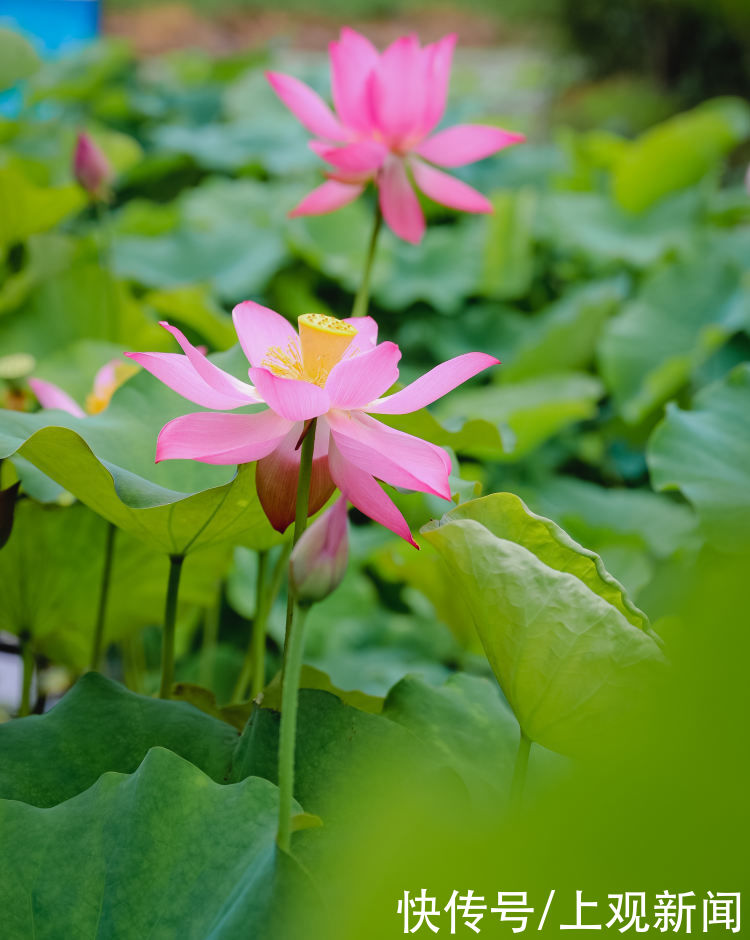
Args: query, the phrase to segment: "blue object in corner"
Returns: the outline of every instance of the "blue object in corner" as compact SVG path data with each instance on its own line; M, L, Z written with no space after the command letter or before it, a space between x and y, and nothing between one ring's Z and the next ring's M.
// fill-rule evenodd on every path
M99 33L100 0L0 0L0 25L18 30L28 38L43 57L49 57L72 46L78 45L95 39Z

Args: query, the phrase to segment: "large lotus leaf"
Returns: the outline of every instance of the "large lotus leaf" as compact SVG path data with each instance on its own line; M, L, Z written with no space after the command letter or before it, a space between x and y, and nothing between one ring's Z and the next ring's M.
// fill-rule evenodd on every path
M0 91L9 88L17 82L30 76L37 70L40 64L39 58L32 45L27 39L10 29L0 28Z
M588 374L571 372L546 375L507 385L494 385L455 392L436 407L435 415L425 410L387 420L400 429L453 449L457 453L491 460L516 461L526 456L570 424L593 417L603 390L598 379Z
M154 448L159 429L171 418L197 409L144 372L134 377L117 391L108 408L100 414L79 419L61 412L47 411L29 414L0 410L0 456L20 455L108 520L164 552L181 554L224 541L241 541L253 547L268 547L278 540L260 507L254 486L254 465L243 465L235 475L234 468L209 466L190 461L171 461L154 465Z
M345 823L346 814L341 804L342 794L357 794L355 804L348 808L356 816L360 813L365 794L373 790L381 776L396 774L402 778L435 770L436 756L408 730L380 715L372 714L344 704L329 692L303 689L300 694L297 734L295 796L308 812L321 816L326 827L336 827ZM230 783L251 776L261 776L273 782L277 780L279 712L259 707L253 713L241 737L229 779Z
M695 398L693 410L685 411L673 404L668 405L666 416L650 438L647 457L654 486L663 489L680 489L694 506L710 540L725 550L747 550L750 542L750 364L739 366L723 380L706 388Z
M71 265L75 250L74 239L56 232L47 232L29 236L26 242L24 260L20 269L5 279L0 290L0 315L11 312L22 304L37 285L51 278L61 275Z
M21 166L14 164L0 166L0 204L4 208L0 217L0 250L37 233L47 231L71 214L81 209L86 203L85 195L78 185L70 184L53 188L38 185L25 175Z
M740 98L720 98L705 102L692 110L676 116L650 129L624 149L615 166L612 180L614 196L623 208L636 212L642 211L668 194L698 182L706 173L718 167L723 157L750 134L750 106Z
M155 699L136 694L97 673L91 672L84 675L49 713L0 724L0 800L15 800L41 807L54 806L88 789L106 772L133 773L152 747L162 747L174 752L193 764L217 782L224 782L239 735L229 724L211 717L185 703Z
M503 382L512 382L568 369L579 369L587 367L593 358L600 333L604 324L616 311L625 294L627 285L625 279L619 278L578 286L565 293L562 298L533 318L531 328L524 335L498 373Z
M699 260L696 258L657 270L645 283L638 295L608 325L602 337L599 354L601 371L626 421L636 423L677 392L699 366L742 325L742 308L749 303L747 288L743 287L736 270L714 254Z
M28 499L18 502L13 535L0 555L0 581L3 585L3 601L0 607L0 629L16 635L29 634L35 652L78 672L86 668L90 660L99 596L108 523L81 504L68 507L39 505ZM169 564L164 555L124 531L116 536L107 607L105 642L113 642L134 634L146 626L162 624ZM229 554L226 546L218 546L186 559L180 590L179 623L194 615L196 607L207 608L215 602L216 586L228 568Z
M183 327L189 327L214 348L220 350L227 349L236 343L237 337L230 318L217 304L209 288L197 286L150 291L145 298L145 302L155 309L162 318Z
M450 567L456 590L463 594L493 670L523 730L530 739L562 753L577 753L615 746L610 736L626 710L638 702L651 669L663 659L658 643L620 585L605 570L599 558L579 546L554 524L529 512L519 498L509 494L496 494L464 504L422 529L423 536L437 548Z
M586 263L610 269L613 262L623 262L639 269L648 268L669 254L685 251L695 242L701 205L699 192L691 190L660 203L647 212L634 216L620 209L606 195L596 192L552 192L544 197L538 217L539 236L552 241L558 252L584 259Z
M275 845L279 791L266 780L248 779L232 787L219 786L190 763L167 750L154 747L134 774L105 773L89 790L53 808L43 809L10 800L0 802L0 823L4 844L0 868L0 901L3 913L3 935L8 938L106 937L211 940L243 936L283 936L283 929L276 919L276 888L292 863L279 857Z

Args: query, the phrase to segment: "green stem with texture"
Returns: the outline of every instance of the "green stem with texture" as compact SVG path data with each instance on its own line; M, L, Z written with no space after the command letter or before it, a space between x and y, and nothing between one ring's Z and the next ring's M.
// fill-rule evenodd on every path
M522 802L526 779L531 745L531 741L522 730L515 762L511 787L511 808L514 812L520 809Z
M375 211L375 216L361 283L354 302L351 317L357 317L366 316L368 312L371 274L376 252L377 243L383 219L379 204Z
M290 586L287 615L282 684L281 719L278 760L279 814L277 841L281 849L288 852L291 844L291 826L294 785L294 766L299 686L304 648L304 626L306 610L295 605ZM294 546L305 530L307 522L316 428L316 419L312 419L302 444L297 492L295 524L293 539Z
M35 659L30 637L27 635L21 637L21 651L23 668L22 681L22 691L18 714L20 718L30 715L31 710L31 689L33 680L35 665Z
M104 560L100 588L98 606L90 664L90 670L98 670L102 656L107 607L114 551L116 528L112 523L107 523Z
M166 597L162 646L161 680L159 697L163 699L170 699L174 681L175 631L179 586L184 555L169 555L170 565Z

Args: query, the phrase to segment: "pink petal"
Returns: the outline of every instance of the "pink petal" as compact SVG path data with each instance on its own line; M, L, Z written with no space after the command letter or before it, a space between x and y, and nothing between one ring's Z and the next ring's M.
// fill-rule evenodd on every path
M324 101L313 89L294 77L277 72L266 72L267 79L278 96L304 126L315 135L330 140L343 140L347 136L345 130Z
M349 27L343 27L338 41L334 41L329 44L332 92L336 110L342 122L348 127L367 134L372 128L373 118L367 89L369 77L379 60L379 53L368 39Z
M502 149L525 140L524 134L515 133L495 127L480 125L457 125L441 131L424 141L416 149L417 153L430 162L446 167L455 167L481 160Z
M117 384L117 368L121 360L115 359L107 363L98 370L94 378L93 387L93 392L95 396L104 396L108 395L112 387Z
M426 47L423 51L428 89L421 128L422 133L428 133L440 122L444 113L450 76L454 48L457 40L457 34L450 34L439 41Z
M372 349L377 344L378 328L377 323L369 316L361 317L345 318L343 322L350 324L357 330L357 335L352 341L347 351L349 355L359 355Z
M419 547L412 537L408 524L399 510L370 474L350 463L342 456L335 443L331 442L329 450L329 468L332 479L341 492L355 507L375 521L389 529L416 547Z
M177 417L163 427L157 441L156 462L168 459L191 459L213 464L239 464L261 459L275 449L289 430L291 423L268 410L255 414L226 414L211 412L201 412Z
M195 371L205 383L228 398L235 398L235 404L229 407L238 407L253 403L258 403L260 399L253 387L229 374L209 361L204 354L191 344L180 330L164 321L160 321L160 325L174 336Z
M331 179L320 185L301 200L299 204L288 213L290 217L325 214L336 210L355 200L364 190L364 183L347 183Z
M329 396L332 408L345 409L359 409L389 389L398 378L398 363L401 357L401 353L397 345L391 342L386 342L356 356L344 358L333 367L326 382L325 389Z
M289 431L272 453L258 462L256 474L256 488L262 507L273 527L282 534L294 520L296 512L296 497L299 473L300 451L297 445L304 428L304 422L297 422ZM320 419L317 424L311 479L308 515L312 515L325 505L335 488L329 472L328 457L330 434L326 419Z
M332 412L328 417L333 439L340 453L347 461L386 483L414 490L430 493L450 501L449 475L451 466L449 457L441 448L411 435L389 428L371 417L361 414L344 414Z
M136 362L170 388L188 400L203 407L221 410L230 410L248 404L248 400L238 401L236 395L229 396L217 390L202 379L186 356L174 353L148 353L128 352L124 355Z
M426 82L427 78L418 39L414 34L396 39L383 53L372 76L371 85L371 99L377 126L390 144L396 144L418 131L424 114L426 97L429 93Z
M471 186L418 160L413 160L412 167L416 184L420 190L436 202L461 211L476 213L490 213L494 210L489 200Z
M296 354L301 357L298 335L293 326L282 316L273 310L252 301L244 301L234 307L232 315L233 321L241 346L251 365L255 367L262 367L270 349L276 347L285 352L291 347Z
M363 140L341 146L319 146L317 141L311 141L312 148L323 159L344 172L359 175L372 173L382 166L388 153L388 148L381 142L373 140Z
M42 407L46 409L55 409L62 410L78 418L85 418L85 412L70 396L55 384L41 379L29 378L28 384Z
M272 410L283 417L293 421L304 421L324 414L329 410L330 400L327 392L315 384L302 380L279 377L266 368L250 368L250 377L257 387L264 400Z
M408 242L419 243L424 233L425 223L421 207L407 176L403 160L394 157L386 163L379 182L380 207L386 222L396 235Z
M485 353L474 352L464 354L440 364L400 391L371 403L365 409L368 413L381 414L405 414L418 410L433 402L488 367L499 364L499 360Z

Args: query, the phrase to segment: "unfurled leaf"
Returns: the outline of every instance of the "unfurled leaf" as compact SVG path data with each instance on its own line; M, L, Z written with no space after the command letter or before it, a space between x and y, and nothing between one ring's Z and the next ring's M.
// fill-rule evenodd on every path
M450 570L454 586L465 599L492 668L526 736L562 754L613 748L615 742L608 739L625 714L643 696L643 683L663 657L642 613L629 601L622 586L607 573L599 557L583 549L552 522L530 513L518 497L505 493L490 496L458 506L439 521L424 527L421 534L442 554Z

